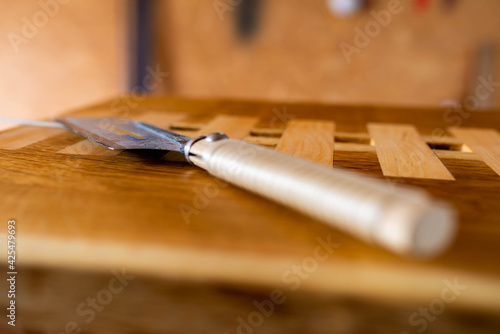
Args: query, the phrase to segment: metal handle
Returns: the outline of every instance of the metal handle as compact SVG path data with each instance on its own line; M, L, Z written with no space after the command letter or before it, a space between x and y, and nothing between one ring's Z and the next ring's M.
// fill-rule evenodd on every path
M434 256L446 249L455 234L456 222L454 211L447 205L435 201L422 190L398 185L389 185L385 182L371 179L346 170L321 166L268 149L241 141L228 139L216 141L199 140L192 144L190 160L196 165L206 170L211 174L224 180L302 212L369 242L374 242L398 253L416 256Z

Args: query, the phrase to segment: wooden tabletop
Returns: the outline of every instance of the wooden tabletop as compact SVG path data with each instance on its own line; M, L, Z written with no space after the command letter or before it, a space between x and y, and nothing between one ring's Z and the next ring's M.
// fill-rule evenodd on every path
M96 117L115 116L139 119L192 136L213 131L224 131L231 137L259 144L323 164L355 170L386 181L388 188L395 182L421 187L437 198L453 203L458 213L460 225L455 242L447 252L433 260L423 261L401 257L377 247L366 244L321 223L245 191L218 181L199 168L187 164L178 154L138 153L108 150L64 129L20 127L0 133L0 219L4 227L0 232L5 237L7 221L13 217L17 222L19 264L26 267L71 268L93 272L122 267L136 274L187 281L217 282L241 286L290 287L298 276L292 271L295 265L306 271L300 282L301 290L399 302L426 303L439 296L445 283L457 281L466 288L453 305L458 308L496 313L500 312L500 210L500 113L437 109L432 110L215 100L193 100L169 97L124 97L68 113L74 116Z

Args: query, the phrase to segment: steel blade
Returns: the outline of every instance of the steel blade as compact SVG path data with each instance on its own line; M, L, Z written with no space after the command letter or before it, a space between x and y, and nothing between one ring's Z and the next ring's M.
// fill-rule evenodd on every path
M102 145L111 149L144 150L154 150L177 151L184 153L184 145L192 138L142 122L121 118L59 118L55 120L64 125L73 131L82 135Z
M42 127L64 128L65 127L61 124L56 122L43 121L33 120L22 119L12 118L6 118L0 117L0 123L9 123L19 125L26 125Z

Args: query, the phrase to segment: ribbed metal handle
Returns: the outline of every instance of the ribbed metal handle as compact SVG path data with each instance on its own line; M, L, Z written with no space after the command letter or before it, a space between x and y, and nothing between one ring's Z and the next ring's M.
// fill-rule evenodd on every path
M195 165L205 169L211 174L231 183L290 207L369 242L374 242L398 253L427 257L436 255L446 249L455 234L456 224L455 214L451 207L435 201L421 190L374 180L352 172L336 168L329 168L291 157L275 151L236 140L223 140L212 142L201 140L192 145L191 160Z

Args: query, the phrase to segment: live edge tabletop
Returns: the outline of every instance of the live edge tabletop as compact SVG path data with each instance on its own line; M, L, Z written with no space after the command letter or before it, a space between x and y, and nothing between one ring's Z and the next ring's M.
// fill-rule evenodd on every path
M63 128L21 126L0 132L0 214L2 242L2 268L9 273L7 253L8 222L15 219L16 327L10 326L5 315L0 326L2 333L110 333L278 333L373 333L380 332L435 333L500 333L500 112L445 109L417 109L215 100L193 100L170 97L124 97L64 114L74 117L123 117L139 120L192 137L217 131L239 139L334 168L347 168L384 181L387 187L400 183L422 188L434 197L454 205L460 219L455 241L445 253L429 261L399 256L374 245L367 244L322 223L239 188L221 182L198 167L189 165L180 154L110 150ZM2 280L2 309L9 307L9 281Z

